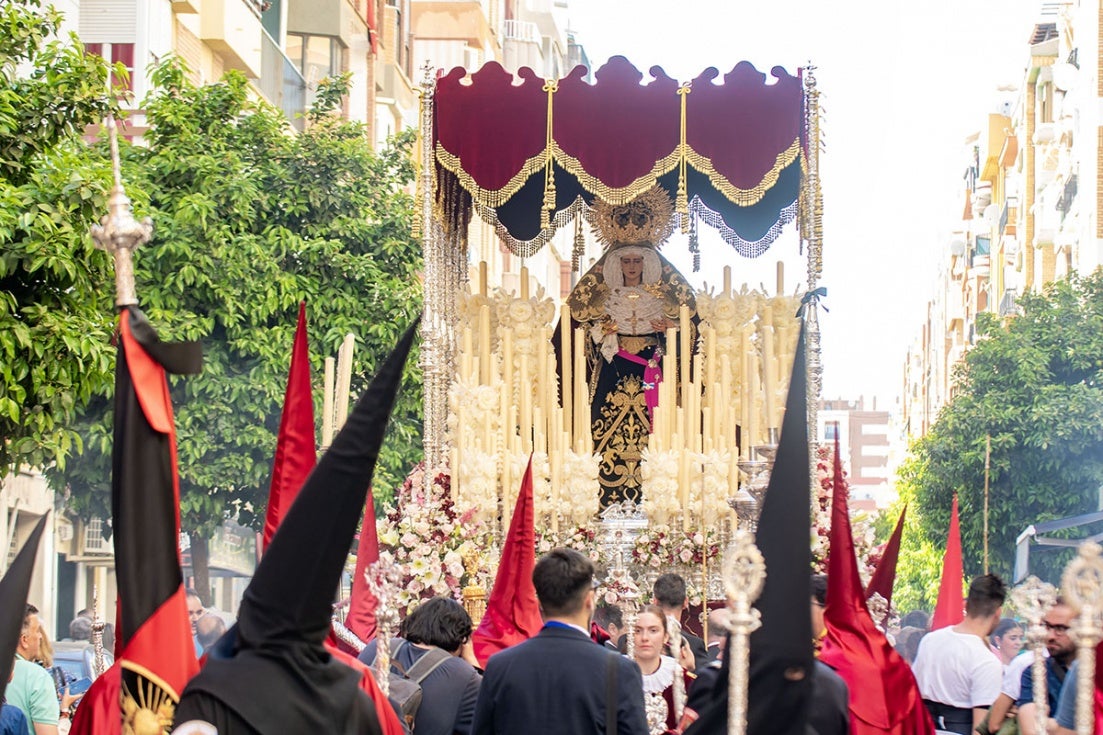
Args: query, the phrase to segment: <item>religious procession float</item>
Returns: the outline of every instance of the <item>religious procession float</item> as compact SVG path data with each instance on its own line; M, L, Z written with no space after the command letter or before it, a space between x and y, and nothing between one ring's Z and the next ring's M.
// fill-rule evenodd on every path
M713 68L684 83L654 67L648 80L626 58L614 57L589 80L582 66L559 80L544 80L527 68L515 76L492 62L470 76L462 69L427 76L422 84L417 199L425 266L422 362L424 385L424 461L400 489L390 523L381 525L380 545L402 569L396 604L402 610L431 594L466 594L470 611L478 618L529 462L538 551L565 544L588 553L607 574L606 601L624 604L664 571L678 571L687 580L694 606L724 600L719 556L737 528L752 529L768 479L784 411L799 329L798 310L806 300L809 426L813 426L820 389L819 337L815 305L822 261L819 94L812 69L759 71L746 61L722 75ZM662 252L676 231L687 241L695 272L700 266L699 229L710 226L743 258L762 257L785 227L794 222L808 270L788 287L780 261L774 290L734 288L729 266L705 289L695 289ZM573 287L562 303L531 287L524 262L562 233L573 237ZM479 220L492 228L503 248L522 261L519 289L491 289L487 263L472 263L468 237ZM830 461L815 455L809 469L821 494L816 510L825 537ZM583 270L587 239L596 240L601 253ZM863 556L869 555L872 532L858 534Z

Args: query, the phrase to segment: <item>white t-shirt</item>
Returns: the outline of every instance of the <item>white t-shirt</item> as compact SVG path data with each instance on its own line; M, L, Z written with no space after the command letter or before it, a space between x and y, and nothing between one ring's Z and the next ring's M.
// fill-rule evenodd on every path
M955 632L950 626L926 634L921 640L913 667L921 695L925 699L961 708L989 707L1000 693L1003 665L979 636Z
M1034 658L1033 650L1027 649L1015 657L1007 666L1004 671L1001 692L1011 698L1013 702L1019 699L1021 689L1022 673L1032 665ZM1042 653L1046 653L1044 648Z

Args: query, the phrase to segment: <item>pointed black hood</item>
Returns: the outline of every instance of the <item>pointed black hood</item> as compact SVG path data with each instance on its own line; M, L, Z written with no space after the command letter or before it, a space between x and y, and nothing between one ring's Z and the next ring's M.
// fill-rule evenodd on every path
M211 698L259 732L378 732L372 702L358 689L359 673L332 658L322 645L331 626L332 602L369 490L373 472L417 327L416 323L409 328L358 402L346 423L306 481L270 543L244 595L235 626L211 649L206 667L190 682L177 711L177 723L204 711Z
M243 598L237 622L242 644L255 645L267 640L304 639L321 646L330 628L333 598L358 525L390 415L401 381L404 367L416 333L416 325L409 328L352 411L345 424L306 481L263 556Z
M802 321L777 452L756 530L756 543L765 560L766 574L763 590L755 605L762 615L762 626L751 635L747 735L805 735L814 662L810 608L809 576L811 572L810 530L811 526L811 484L808 428L805 329ZM726 655L710 704L702 708L699 719L685 735L721 735L727 731L729 651Z
M0 700L2 700L13 667L15 654L26 615L28 594L40 540L49 517L48 513L41 517L0 582Z

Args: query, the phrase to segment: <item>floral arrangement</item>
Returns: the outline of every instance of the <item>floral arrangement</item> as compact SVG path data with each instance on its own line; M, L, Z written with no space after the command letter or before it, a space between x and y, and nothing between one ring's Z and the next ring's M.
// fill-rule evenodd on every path
M657 524L649 527L637 537L632 552L632 561L643 568L663 572L674 566L700 566L706 557L710 564L719 559L721 552L719 541L715 531L685 531L661 524Z
M817 573L826 573L834 479L834 445L829 443L822 443L816 446L816 483L814 488L812 542L813 569ZM851 527L859 569L863 583L867 582L883 552L883 548L875 544L875 530L872 517L864 512L851 510ZM844 470L844 484L847 475Z
M450 477L446 471L434 471L429 487L425 488L426 470L423 461L409 475L398 492L397 505L386 513L387 525L379 534L381 559L387 559L400 567L403 576L396 598L400 614L405 614L421 600L438 595L448 595L460 599L463 586L473 583L489 589L493 579L487 570L478 571L474 580L469 579L464 564L464 558L472 554L482 558L492 544L487 526L470 511L460 514L451 501Z
M538 556L558 547L565 547L574 549L588 556L593 561L597 563L600 559L600 546L597 532L592 528L585 526L579 526L556 535L548 526L537 530L536 551Z

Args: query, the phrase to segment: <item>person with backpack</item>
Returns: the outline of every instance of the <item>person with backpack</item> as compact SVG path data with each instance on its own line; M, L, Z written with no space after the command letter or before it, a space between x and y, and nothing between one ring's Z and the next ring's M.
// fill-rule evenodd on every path
M468 735L471 731L476 703L482 681L470 642L473 626L470 616L458 602L448 597L435 597L419 604L402 623L397 637L391 640L391 697L399 707L416 735ZM370 665L375 662L377 642L372 640L359 655L360 660Z

